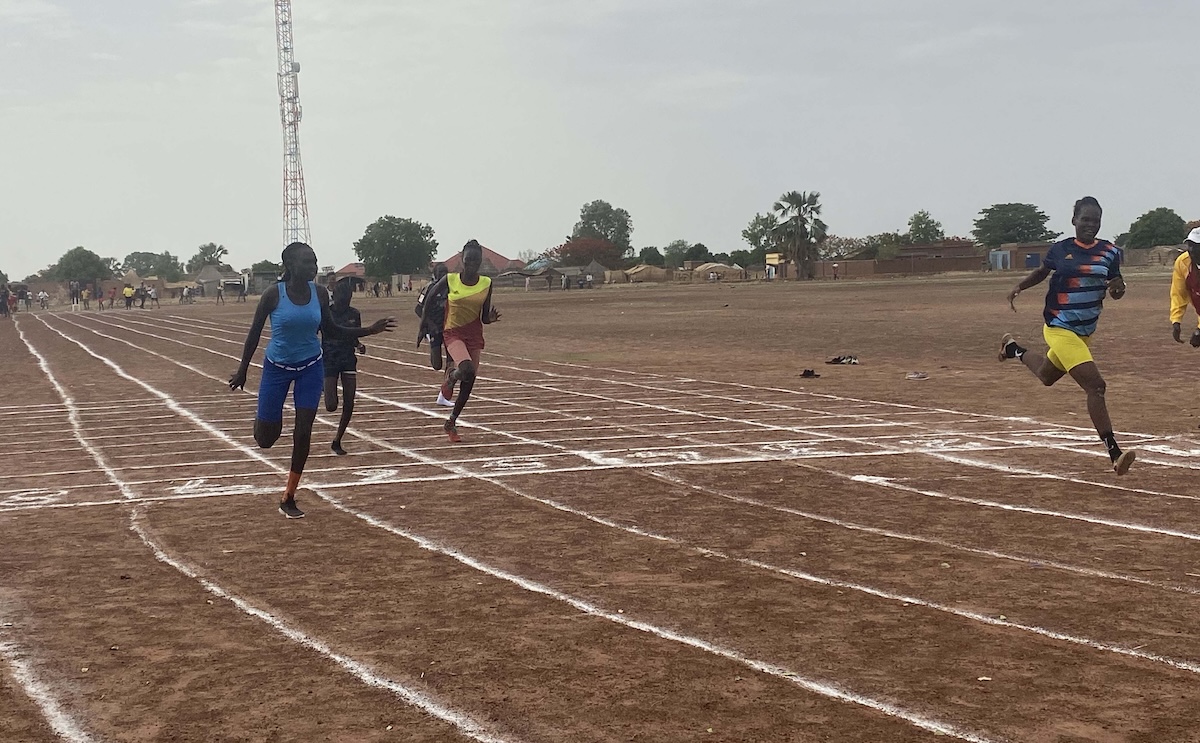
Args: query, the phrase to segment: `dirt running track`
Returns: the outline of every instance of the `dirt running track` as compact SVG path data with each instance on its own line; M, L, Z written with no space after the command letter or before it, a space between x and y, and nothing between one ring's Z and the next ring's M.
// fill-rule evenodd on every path
M483 371L456 447L445 441L425 352L414 350L411 298L357 300L366 321L391 313L402 320L397 334L369 339L346 458L327 448L338 415L321 412L300 500L309 518L290 523L273 510L291 446L258 451L249 436L255 396L226 389L254 305L163 306L162 310L23 314L0 328L0 741L775 741L1179 742L1200 740L1200 545L1200 431L1187 399L1200 353L1169 341L1165 274L1133 274L1128 298L1108 307L1094 346L1123 443L1140 451L1131 475L1115 478L1071 380L1046 390L1018 365L996 363L994 342L1009 329L1039 348L1040 302L1029 292L1014 316L1002 300L1014 277L827 284L612 288L573 292L499 293L505 319L489 329ZM837 354L857 354L860 367L821 364Z

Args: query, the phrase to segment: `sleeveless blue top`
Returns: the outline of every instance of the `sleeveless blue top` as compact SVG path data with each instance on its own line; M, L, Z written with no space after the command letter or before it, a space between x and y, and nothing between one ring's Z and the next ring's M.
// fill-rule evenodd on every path
M298 364L321 357L322 349L317 333L321 322L321 311L315 283L309 281L310 301L301 307L293 303L288 296L286 285L282 282L278 283L279 300L277 306L270 315L272 334L266 352L267 359L281 365Z

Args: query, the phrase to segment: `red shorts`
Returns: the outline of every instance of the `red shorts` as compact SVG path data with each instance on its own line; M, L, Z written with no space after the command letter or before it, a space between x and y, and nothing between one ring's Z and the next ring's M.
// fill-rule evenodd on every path
M478 365L485 344L481 322L477 321L467 325L443 330L443 340L444 346L457 365L468 358Z

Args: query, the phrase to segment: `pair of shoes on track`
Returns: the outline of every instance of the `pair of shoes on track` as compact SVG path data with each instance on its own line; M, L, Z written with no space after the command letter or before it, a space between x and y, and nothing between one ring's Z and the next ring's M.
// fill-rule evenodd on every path
M1136 459L1136 452L1133 450L1126 450L1121 453L1113 463L1113 470L1119 476L1126 474L1133 464ZM1002 336L998 354L998 361L1003 362L1016 356L1008 356L1008 346L1015 343L1015 337L1011 334L1007 333Z
M299 519L305 516L304 512L299 509L297 505L294 497L290 497L280 503L279 510L287 519Z

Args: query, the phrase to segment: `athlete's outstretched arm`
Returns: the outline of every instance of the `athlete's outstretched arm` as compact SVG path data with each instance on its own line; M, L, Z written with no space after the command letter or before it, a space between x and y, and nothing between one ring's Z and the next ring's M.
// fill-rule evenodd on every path
M316 288L321 310L321 331L325 337L342 340L352 340L371 335L393 330L396 325L395 319L391 317L382 318L366 328L341 326L334 322L330 310L329 294L325 287L317 285Z
M492 287L489 285L488 293L483 306L481 314L481 319L484 324L489 324L498 321L501 315L498 309L492 307Z
M237 371L231 376L229 384L231 389L243 388L246 381L250 364L261 338L261 334L267 320L278 304L278 285L273 285L266 290L261 297L257 307L253 321L245 342L240 365Z
M1007 298L1011 308L1016 312L1015 303L1015 299L1021 292L1039 284L1047 278L1051 274L1051 269L1043 265L1033 271L1014 288L1009 294Z
M435 301L446 288L448 284L447 279L444 275L434 283L425 287L419 295L416 310L418 316L424 320L425 313L430 301Z

